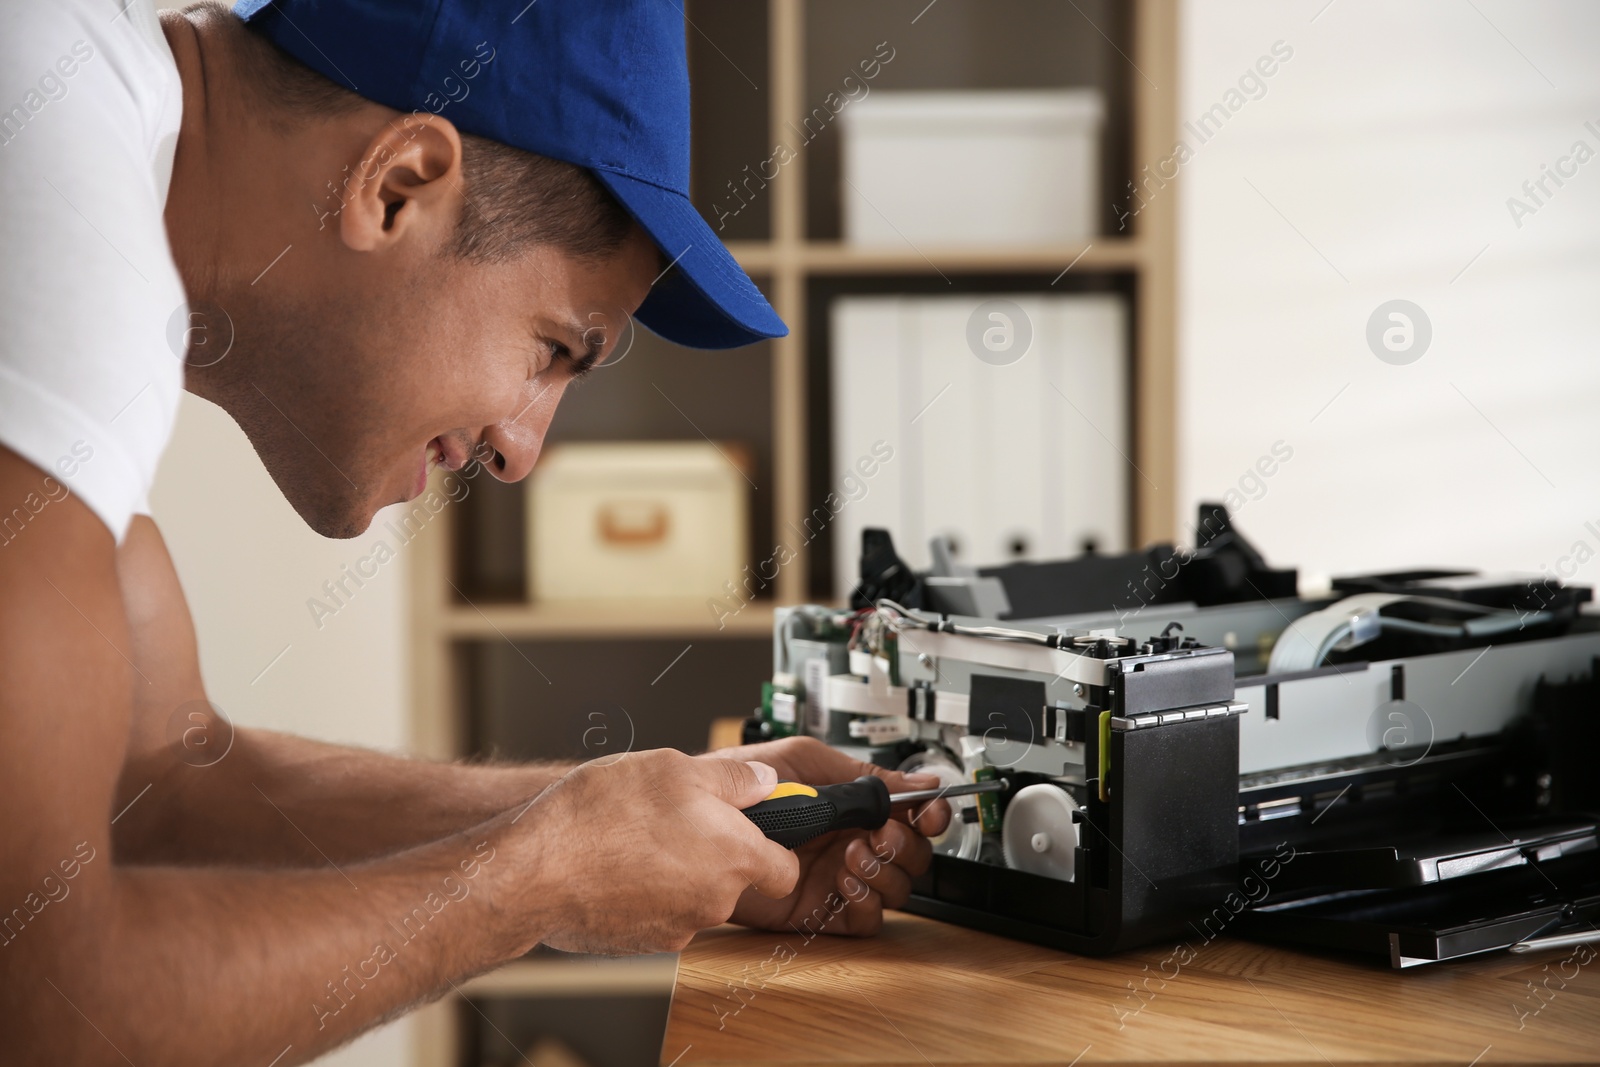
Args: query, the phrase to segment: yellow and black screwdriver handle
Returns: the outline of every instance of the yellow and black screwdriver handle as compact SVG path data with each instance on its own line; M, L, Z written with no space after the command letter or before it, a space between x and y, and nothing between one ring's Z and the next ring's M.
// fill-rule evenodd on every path
M816 787L794 782L780 782L767 798L745 809L745 813L767 838L791 850L826 832L844 828L875 829L887 823L891 807L889 790L883 779L868 775L850 782Z

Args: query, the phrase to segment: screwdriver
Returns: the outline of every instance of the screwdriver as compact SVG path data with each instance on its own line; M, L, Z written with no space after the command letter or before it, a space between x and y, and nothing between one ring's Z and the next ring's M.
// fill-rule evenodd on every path
M780 782L767 798L745 809L745 813L770 840L792 849L824 833L844 828L875 829L887 823L892 807L940 798L1003 791L1008 783L1001 779L891 794L882 778L867 775L850 782L816 787L794 782Z

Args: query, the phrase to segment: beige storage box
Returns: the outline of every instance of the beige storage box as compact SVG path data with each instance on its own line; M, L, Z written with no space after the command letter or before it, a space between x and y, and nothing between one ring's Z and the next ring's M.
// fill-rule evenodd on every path
M532 596L537 601L672 599L697 601L726 595L725 582L737 581L747 561L747 490L745 453L737 445L694 442L654 442L646 443L573 443L551 447L534 468L528 500L529 559Z

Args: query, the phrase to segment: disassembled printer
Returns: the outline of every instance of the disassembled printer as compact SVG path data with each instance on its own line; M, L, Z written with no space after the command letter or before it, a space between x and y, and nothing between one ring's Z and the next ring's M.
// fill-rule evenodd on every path
M866 530L854 608L799 606L776 612L773 676L746 739L809 733L878 765L935 774L951 784L1004 776L1008 790L950 800L955 816L907 910L1075 952L1101 955L1167 938L1210 939L1220 933L1385 955L1398 968L1497 949L1600 936L1600 852L1596 849L1600 743L1600 616L1583 612L1592 591L1546 579L1495 579L1451 570L1372 575L1335 580L1330 597L1298 597L1296 571L1274 569L1238 534L1221 505L1202 505L1194 550L1159 545L1142 552L974 569L953 565L947 547L935 541L933 572L917 575L900 560L886 531Z

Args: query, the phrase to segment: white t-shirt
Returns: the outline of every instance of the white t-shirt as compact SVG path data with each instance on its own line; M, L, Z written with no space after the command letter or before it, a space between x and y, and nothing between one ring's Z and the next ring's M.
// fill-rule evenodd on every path
M31 509L61 498L60 485L82 498L121 542L133 514L143 512L160 457L171 434L183 385L183 342L190 317L163 223L181 117L182 94L179 74L150 0L0 0L0 442L40 468L51 479L30 502L0 501L0 543L22 535Z

